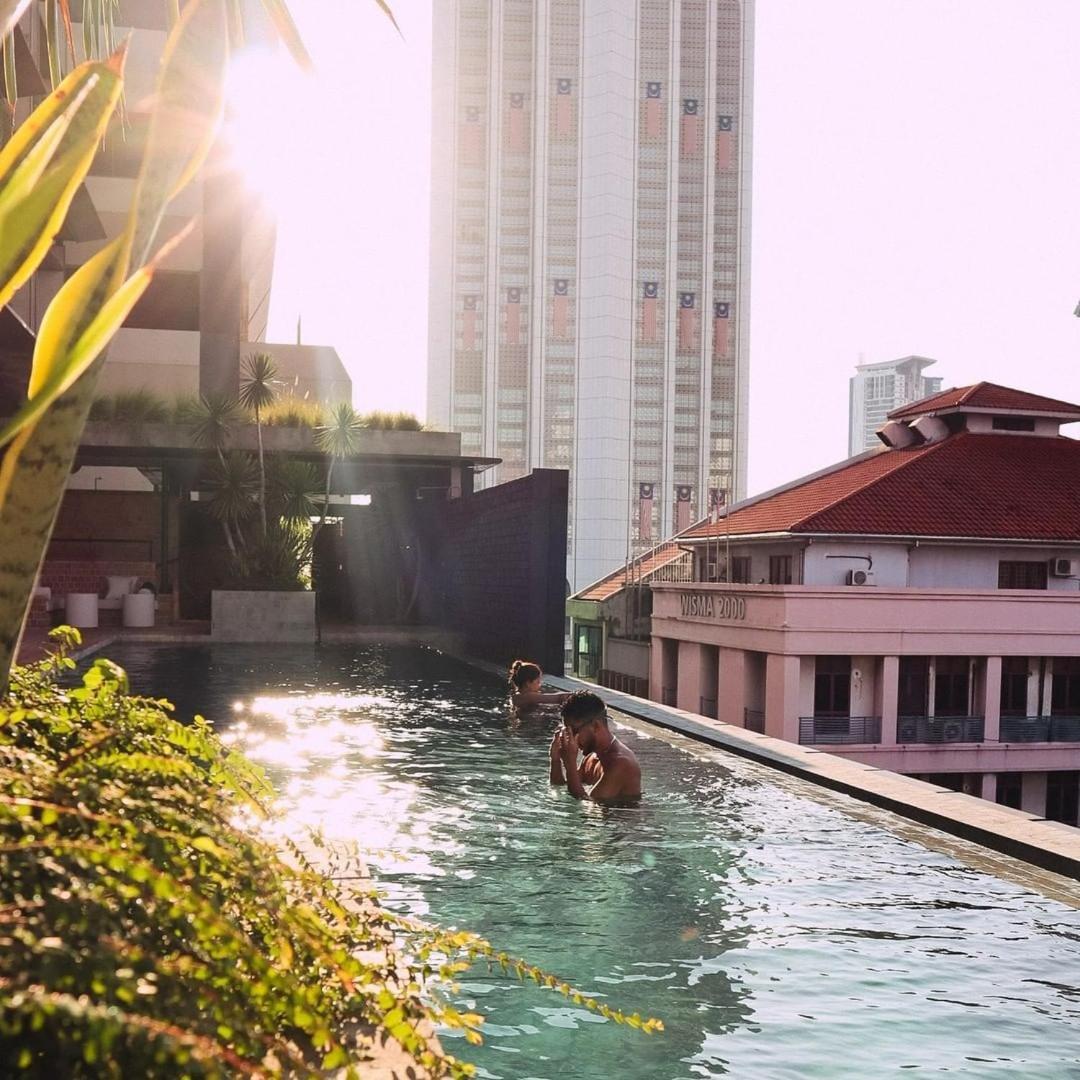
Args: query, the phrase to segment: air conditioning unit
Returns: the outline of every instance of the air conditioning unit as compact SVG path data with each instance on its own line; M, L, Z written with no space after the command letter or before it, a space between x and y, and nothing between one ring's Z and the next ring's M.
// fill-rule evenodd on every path
M846 584L858 586L871 586L875 584L875 576L874 572L867 570L854 569L847 572L846 580Z
M1067 578L1076 576L1076 570L1074 561L1066 558L1052 558L1050 561L1050 573L1052 577Z

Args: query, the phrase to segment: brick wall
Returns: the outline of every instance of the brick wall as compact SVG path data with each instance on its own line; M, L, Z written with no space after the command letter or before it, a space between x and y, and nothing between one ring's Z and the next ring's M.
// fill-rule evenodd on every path
M435 553L435 572L425 572L421 602L424 621L464 633L471 654L503 665L518 657L534 660L551 674L563 674L565 612L568 474L561 470L536 470L529 476L458 499L430 505L425 531L425 547Z
M156 562L159 558L159 539L161 515L160 497L155 492L68 490L63 497L47 559L100 559Z

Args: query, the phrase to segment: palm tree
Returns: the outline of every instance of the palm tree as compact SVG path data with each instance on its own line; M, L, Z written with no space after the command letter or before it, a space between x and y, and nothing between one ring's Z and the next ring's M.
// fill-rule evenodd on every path
M238 402L234 399L224 395L202 396L184 409L182 417L196 446L214 450L220 463L224 464L224 453L242 416Z
M233 536L234 531L242 537L242 529L252 512L257 480L253 461L249 453L235 452L222 453L210 472L208 483L210 493L209 508L214 517L221 523L231 554L235 560L241 554Z
M209 395L185 405L181 413L181 419L188 426L191 437L196 446L215 450L218 461L217 479L219 483L229 470L225 456L225 452L237 424L241 418L240 408L236 400L224 395ZM214 514L219 517L229 550L235 559L238 553L231 526L233 515L221 516Z
M257 432L259 471L259 502L263 537L267 535L266 495L266 477L261 422L261 410L272 404L276 396L275 382L277 377L276 366L271 355L264 353L255 353L245 359L239 398L240 405L254 412Z
M312 463L286 458L273 463L269 482L271 491L274 514L284 526L305 528L317 511L317 498L319 494L320 479L317 468Z
M325 424L315 428L315 439L317 446L330 457L327 467L325 492L321 516L313 531L313 540L325 523L331 492L332 475L335 462L353 456L358 452L364 426L360 418L348 402L340 402L330 413Z

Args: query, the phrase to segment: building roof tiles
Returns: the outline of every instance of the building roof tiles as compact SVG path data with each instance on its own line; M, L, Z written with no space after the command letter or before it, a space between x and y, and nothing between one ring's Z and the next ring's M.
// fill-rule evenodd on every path
M703 523L684 534L684 539L776 533L882 535L920 537L960 537L1080 542L1080 442L1067 438L961 432L937 443L886 451L854 462L731 512L730 517L714 525Z
M965 406L971 409L996 409L1033 414L1071 415L1080 418L1080 406L988 382L983 381L967 386L947 389L923 399L897 408L888 414L890 419L908 419L940 411L953 410Z
M573 599L591 601L603 601L618 593L630 581L644 581L663 568L676 562L687 553L677 540L670 540L634 559L628 566L621 567L574 595Z

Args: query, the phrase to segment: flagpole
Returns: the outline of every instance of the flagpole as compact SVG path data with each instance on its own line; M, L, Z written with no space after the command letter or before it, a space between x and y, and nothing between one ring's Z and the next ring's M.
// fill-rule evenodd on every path
M731 572L730 535L730 526L729 522L730 506L725 499L725 511L724 515L725 525L725 543L726 549L725 556L727 564L727 576L730 585Z

